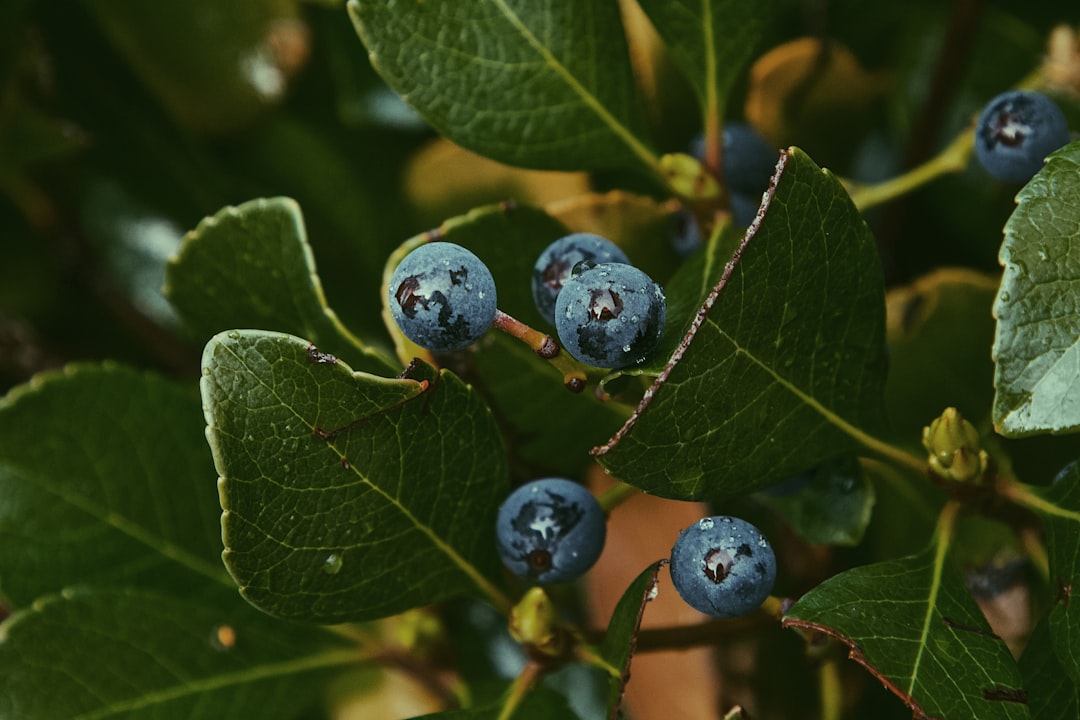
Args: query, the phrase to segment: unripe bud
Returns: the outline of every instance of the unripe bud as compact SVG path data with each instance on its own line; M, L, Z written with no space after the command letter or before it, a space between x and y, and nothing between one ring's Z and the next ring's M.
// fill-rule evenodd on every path
M557 625L556 609L550 599L541 587L532 587L511 611L509 618L509 632L514 639L521 643L532 647L545 655L556 656L563 652L563 636Z
M945 480L963 483L977 483L981 481L988 465L988 455L980 448L980 440L978 432L972 424L963 418L957 409L949 407L923 431L922 444L929 454L928 462L934 474Z

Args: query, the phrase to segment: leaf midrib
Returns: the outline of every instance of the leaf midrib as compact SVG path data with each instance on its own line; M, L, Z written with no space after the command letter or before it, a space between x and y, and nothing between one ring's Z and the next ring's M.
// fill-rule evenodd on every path
M482 590L497 607L508 609L510 603L503 593L497 588L476 568L441 538L426 524L422 522L406 507L366 476L353 464L349 462L349 467L359 480L379 495L418 531L430 540L437 550L441 552ZM231 355L237 363L283 407L289 410L297 420L314 433L315 425L306 419L277 393L275 388L271 386L225 343L218 342L218 346ZM328 440L325 445L335 453L339 463L347 461L347 456Z
M587 90L532 32L504 0L490 0L520 35L540 56L544 62L563 82L600 120L603 124L607 125L636 156L650 168L655 170L658 166L658 159L636 136L607 110L591 92Z
M149 692L124 701L112 703L101 709L75 716L72 720L101 720L196 695L248 683L280 677L285 677L309 670L353 665L370 657L363 651L357 650L338 650L276 663L270 663L231 673L224 673Z
M230 588L236 586L224 568L205 561L174 543L151 533L144 527L126 517L90 500L84 496L65 492L56 483L51 483L34 473L26 473L12 467L12 471L23 477L27 477L40 489L52 495L61 501L86 513L104 524L156 552L165 558L180 564L196 573Z

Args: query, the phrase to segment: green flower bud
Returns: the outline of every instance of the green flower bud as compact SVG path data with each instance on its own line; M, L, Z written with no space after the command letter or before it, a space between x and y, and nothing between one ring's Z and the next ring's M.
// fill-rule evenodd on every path
M532 587L509 613L509 632L514 639L521 643L532 647L545 655L556 656L563 652L563 634L557 626L557 618L554 605L541 587Z
M659 162L661 172L666 178L673 189L681 196L691 201L698 202L718 199L721 195L721 189L719 184L703 167L696 159L688 155L679 153L673 153L661 157Z
M972 424L963 418L957 409L949 407L923 431L922 444L929 454L928 462L934 474L945 480L963 483L979 483L988 467L988 455L980 448L980 440L978 432Z

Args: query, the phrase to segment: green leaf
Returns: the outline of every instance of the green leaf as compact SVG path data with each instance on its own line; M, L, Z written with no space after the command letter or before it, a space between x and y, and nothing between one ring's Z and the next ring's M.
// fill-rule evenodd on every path
M996 364L993 422L1000 433L1010 437L1041 433L1060 433L1080 430L1080 315L1071 299L1080 296L1080 274L1071 259L1080 240L1080 140L1052 154L1046 166L1017 194L1018 206L1005 225L1005 239L998 258L1004 269L999 293L993 309L998 324L992 353Z
M39 596L78 583L141 585L183 595L201 592L208 585L232 586L220 560L221 545L214 469L207 454L198 397L158 377L111 364L71 366L64 371L45 373L0 400L0 591L22 606Z
M875 500L874 487L864 474L858 460L852 456L824 462L812 471L812 478L809 485L791 496L772 496L765 493L759 494L758 499L779 514L791 528L809 544L854 546L860 543L870 520Z
M694 89L706 117L723 118L728 94L754 52L766 29L772 23L779 4L778 0L749 3L732 0L709 1L693 0L638 0L640 4Z
M1045 531L1051 583L1056 593L1049 615L1049 626L1059 663L1075 682L1080 683L1080 607L1070 602L1074 589L1080 590L1080 462L1076 462L1049 488L1017 486L1017 491L1024 496L1020 499L1043 520Z
M1052 632L1049 623L1045 620L1036 626L1019 659L1019 667L1025 683L1031 715L1038 720L1073 720L1080 715L1080 686L1075 679L1069 676L1061 665L1053 648Z
M838 181L795 148L782 155L777 182L766 199L765 219L750 229L669 362L631 418L615 437L594 452L610 474L654 494L679 499L718 498L764 487L859 446L880 444L870 433L881 433L884 425L882 396L885 368L883 280L874 239Z
M356 643L326 631L276 622L236 600L230 609L138 590L77 588L41 599L4 622L0 634L0 717L26 720L144 718L196 720L203 718L252 717L287 720L319 703L325 682L332 674L365 659L365 652Z
M489 578L497 575L498 563L491 535L497 506L508 492L508 471L503 443L488 409L475 394L451 373L417 365L410 379L388 379L355 372L335 358L317 353L307 341L278 333L232 330L209 341L204 352L202 390L210 442L220 479L225 563L248 600L271 615L323 623L377 618L456 595L481 594L501 608L508 603Z
M625 687L630 677L630 665L642 619L648 602L652 600L657 589L659 571L664 562L657 562L645 569L628 587L614 609L600 650L602 657L613 667L623 672L621 678L609 678L608 704L609 718L616 718Z
M347 8L376 68L386 81L442 135L475 152L509 164L544 169L582 170L635 164L655 169L656 157L641 138L644 121L636 92L618 4L603 0L579 0L573 3L527 0L478 0L466 3L450 0L398 3L387 0L350 0Z
M197 228L186 235L178 253L166 268L166 294L197 338L204 338L230 328L257 328L274 329L304 337L354 362L357 369L383 375L399 372L390 362L350 334L326 303L308 242L300 207L288 197L252 200L235 207L229 206L200 222Z
M1005 643L994 635L957 574L946 564L945 547L940 543L917 555L852 569L831 578L802 597L783 619L784 626L822 632L849 646L851 656L908 705L917 717L981 720L1030 717L1026 707L1019 699L1023 695L1021 677Z

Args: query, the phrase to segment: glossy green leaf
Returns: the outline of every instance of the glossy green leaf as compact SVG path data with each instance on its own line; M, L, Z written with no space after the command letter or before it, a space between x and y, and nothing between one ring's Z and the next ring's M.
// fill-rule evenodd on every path
M769 195L763 220L748 232L667 365L627 424L604 446L594 451L609 473L648 492L679 499L714 498L742 493L772 484L873 439L884 427L882 396L885 368L883 280L873 237L838 181L795 148L782 156L779 175Z
M6 621L0 628L0 717L24 720L92 720L149 718L187 720L245 717L288 720L318 704L326 681L334 673L364 660L366 651L355 642L320 629L275 622L236 599L229 609L137 590L76 588L43 598Z
M992 354L996 363L993 420L998 431L1007 436L1068 432L1080 429L1080 316L1075 298L1080 295L1080 271L1073 259L1080 244L1080 140L1052 154L1047 164L1017 195L1018 206L1005 226L1005 239L998 258L1005 269L993 311L998 323Z
M305 337L354 363L359 370L387 375L399 372L389 361L350 334L327 305L316 270L299 206L289 198L256 199L235 207L229 206L203 221L185 237L179 252L166 268L166 294L196 337L205 338L229 328L256 328L273 329Z
M442 135L469 149L505 163L543 169L581 170L634 164L654 168L657 159L641 138L644 118L640 111L618 4L602 0L579 0L573 3L529 0L478 0L466 3L450 0L398 3L387 0L350 0L349 14L377 69L387 82Z
M1080 684L1080 608L1071 601L1072 594L1080 591L1080 462L1074 464L1048 488L1025 488L1032 502L1027 505L1041 517L1045 527L1051 584L1056 593L1049 615L1049 625L1059 664L1075 681Z
M831 578L802 597L784 618L784 626L822 632L848 645L851 656L908 705L917 717L948 718L952 720L995 720L1001 718L1028 718L1019 671L1005 643L993 633L956 572L947 564L944 549L936 545L919 555L858 567Z
M1019 668L1024 679L1031 716L1037 720L1072 720L1080 715L1080 684L1066 673L1059 661L1053 647L1052 633L1049 623L1045 620L1036 626L1019 659Z
M156 376L113 365L82 365L40 375L0 400L0 590L21 607L41 595L73 584L122 585L137 584L183 595L201 592L208 585L231 586L220 559L221 546L214 469L207 451L197 396Z
M456 595L476 593L501 606L507 603L490 578L499 574L492 533L496 508L509 489L505 450L489 410L455 375L418 365L409 379L386 379L353 371L341 361L321 353L305 341L285 334L254 331L231 331L213 338L204 350L202 389L209 439L220 480L225 563L250 603L275 616L325 623L377 618Z
M766 29L773 21L780 2L776 0L750 3L733 0L708 1L694 0L638 0L640 4L694 89L706 117L723 118L728 95L733 85L742 74Z
M623 672L621 678L609 678L608 707L608 718L617 718L626 684L630 678L630 667L643 615L647 608L647 603L654 599L658 584L658 575L663 563L659 562L651 565L642 572L628 587L614 609L601 648L601 656L613 667Z
M870 521L875 501L874 487L864 474L858 460L852 456L824 462L813 470L809 485L791 496L774 496L764 493L758 495L759 500L779 514L790 527L809 544L853 546L860 542Z

